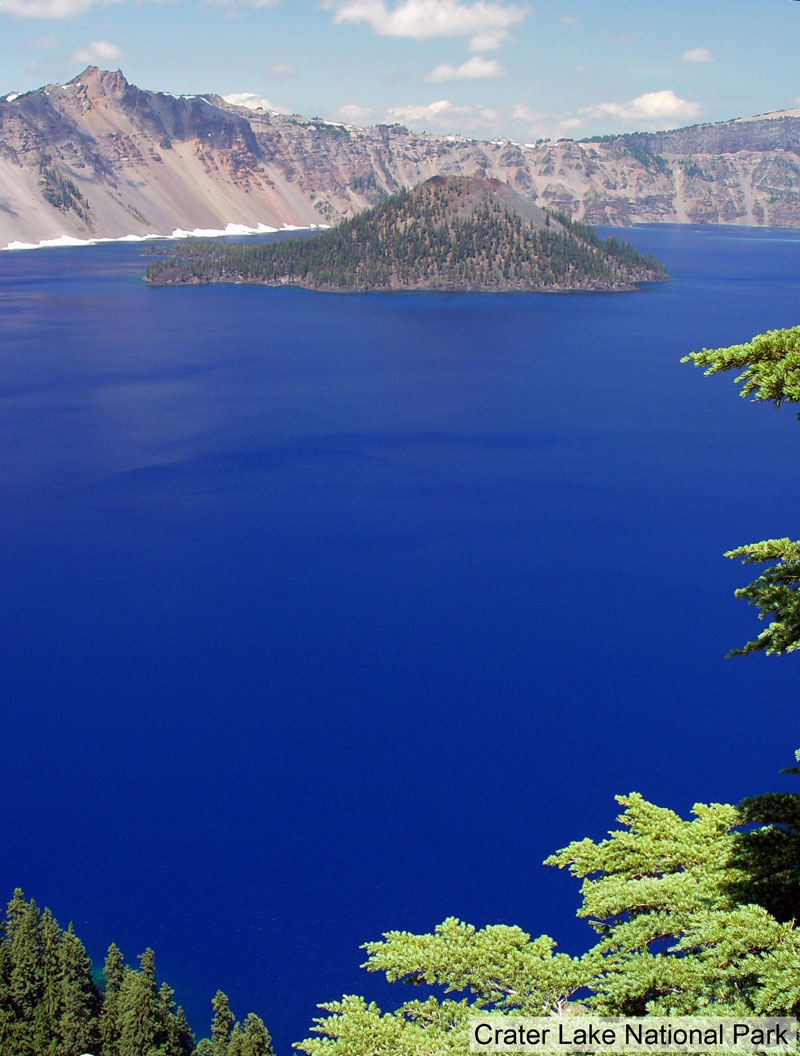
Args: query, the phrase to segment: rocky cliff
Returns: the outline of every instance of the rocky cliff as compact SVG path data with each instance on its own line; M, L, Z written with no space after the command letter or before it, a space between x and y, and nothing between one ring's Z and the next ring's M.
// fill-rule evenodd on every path
M170 233L175 229L222 228L229 223L280 226L331 223L439 173L499 178L539 205L554 207L588 223L707 222L800 226L800 109L660 133L524 144L412 133L401 125L366 128L239 108L214 95L176 97L135 87L120 73L89 67L72 81L0 100L0 248L13 241L34 242L66 234L81 238Z

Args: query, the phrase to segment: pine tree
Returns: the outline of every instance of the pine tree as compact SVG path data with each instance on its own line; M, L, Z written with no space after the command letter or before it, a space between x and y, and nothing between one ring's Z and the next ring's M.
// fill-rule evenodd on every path
M35 1056L37 1043L41 1038L45 1027L40 1009L44 991L44 980L39 909L34 901L26 902L22 891L18 887L7 907L4 940L3 944L7 949L7 968L6 987L9 1014L0 1030L0 1038L3 1044L1 1052L14 1052L22 1056Z
M706 348L683 357L681 362L690 362L707 368L704 373L708 375L735 369L742 372L734 379L735 383L743 382L740 393L741 398L750 397L755 400L772 402L779 407L783 401L800 402L800 326L792 328L772 330L754 337L751 341L726 347L711 349Z
M739 874L738 879L732 881L732 897L738 902L753 902L765 907L778 921L787 922L800 920L800 794L787 792L773 793L768 792L746 798L738 805L746 825L737 838L731 861ZM781 772L800 776L800 765L796 765L785 769ZM797 751L795 760L800 764L800 751Z
M245 1020L243 1031L243 1039L241 1056L274 1056L271 1037L266 1027L261 1019L253 1013L249 1013Z
M111 943L108 949L103 970L106 994L113 993L118 993L121 987L125 972L125 966L123 957L119 948L115 943Z
M211 1038L213 1049L213 1056L228 1056L228 1048L234 1025L234 1017L230 1009L229 1002L226 994L219 989L212 1000L213 1015L211 1029Z
M10 990L11 961L10 956L10 943L5 940L6 925L4 921L0 923L0 1053L10 1051L12 1042L15 1019Z
M10 980L10 992L12 1001L19 1018L29 1023L33 1021L34 1015L43 995L43 971L39 911L34 900L26 904L22 892L17 888L8 907L7 918L6 941L10 942L11 965Z
M8 905L5 920L0 921L0 1056L79 1056L90 1051L100 1056L203 1056L217 1056L212 1041L205 1039L195 1048L194 1039L182 1008L176 1007L173 991L166 982L158 983L153 951L149 948L139 957L139 971L126 966L119 948L112 943L105 958L103 995L94 982L89 958L71 923L63 932L48 908L41 912L34 901L27 902L18 888ZM218 991L214 1004L216 1044L226 1056L266 1056L271 1052L268 1032L259 1018L249 1015L243 1028L234 1023L225 995Z
M60 1015L58 1029L60 1044L59 1056L80 1056L95 1049L99 1040L98 1017L100 1006L99 996L91 974L91 962L71 923L63 936L59 951L61 966L60 980L61 984Z
M166 982L162 982L158 990L161 1022L163 1026L163 1045L165 1056L190 1056L194 1043L194 1039L182 1009L176 1008L174 1000L174 992Z
M242 1056L243 1044L243 1037L241 1025L236 1021L233 1027L227 1043L227 1056Z
M43 988L34 1026L35 1048L45 1056L56 1056L60 1048L60 1023L63 1007L63 982L62 977L63 949L63 936L58 924L49 909L45 908L40 916L41 958L43 977Z
M119 1056L119 1044L121 1032L119 997L126 971L122 954L116 944L112 943L108 950L104 964L104 980L105 986L99 1025L102 1052L103 1056Z
M156 982L153 950L148 948L140 957L140 970L126 969L119 992L118 1019L120 1029L119 1044L119 1056L157 1056L161 1042L162 1022L160 1005Z
M182 1007L178 1006L174 1019L173 1037L176 1044L176 1056L188 1056L195 1051L194 1036Z
M599 939L580 959L554 953L554 942L545 936L533 940L518 928L492 925L480 930L451 917L428 935L389 931L380 942L367 943L367 970L384 972L388 980L436 987L446 994L408 1001L390 1013L352 994L325 1005L312 1030L317 1035L297 1045L310 1056L407 1056L461 1056L469 1049L468 1020L479 1011L537 1015L565 1011L576 998L600 1015L796 1016L800 1011L800 933L793 924L800 899L800 796L782 794L754 797L737 806L696 804L691 821L634 793L621 798L620 828L601 841L577 840L547 859L583 880L580 916L588 920ZM772 904L786 915L782 920L769 911Z
M781 538L766 540L738 547L724 553L727 558L740 558L746 563L772 564L751 583L735 591L735 596L745 599L757 608L759 619L769 618L768 626L754 639L727 655L744 655L757 651L778 655L800 649L800 540ZM734 382L743 382L739 396L775 403L800 401L800 326L789 329L774 330L756 336L748 343L690 353L680 361L706 367L705 374L741 370Z
M800 975L784 972L784 953L800 965L800 936L791 925L778 922L762 906L737 901L737 888L745 879L734 854L744 816L738 807L728 805L694 806L695 821L685 821L672 811L649 803L636 794L617 798L625 809L619 820L624 826L599 843L586 839L572 843L546 860L583 879L583 903L578 915L588 918L601 939L591 952L596 964L590 1004L601 1013L629 1015L692 1015L708 1007L716 1015L794 1015L800 1008Z

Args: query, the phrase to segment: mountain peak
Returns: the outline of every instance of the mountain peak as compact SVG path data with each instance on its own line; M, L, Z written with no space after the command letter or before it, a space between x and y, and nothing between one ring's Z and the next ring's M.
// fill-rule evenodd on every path
M453 216L462 218L471 216L488 204L495 203L501 206L504 211L539 229L548 225L545 211L506 183L494 177L437 175L430 178L416 188L412 193L417 196L444 196L449 211Z
M199 229L224 229L231 223L248 227L329 224L379 203L394 192L440 174L413 194L431 194L427 207L449 206L460 223L477 213L508 214L539 228L547 222L538 206L594 224L710 222L800 227L800 107L747 119L664 132L527 144L412 133L400 126L380 125L363 129L312 118L246 110L209 94L175 94L138 88L120 72L91 63L70 81L0 96L0 248L11 241L32 244L60 237L114 237Z
M91 64L65 84L71 86L83 86L91 90L98 90L108 93L118 94L131 87L121 70L112 71L103 69Z

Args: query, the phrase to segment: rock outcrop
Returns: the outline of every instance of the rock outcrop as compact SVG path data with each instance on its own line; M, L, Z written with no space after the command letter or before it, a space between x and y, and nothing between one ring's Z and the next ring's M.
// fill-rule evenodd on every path
M800 226L800 109L666 132L606 137L578 142L563 140L525 144L413 133L401 126L359 127L232 106L216 95L178 97L139 89L117 73L90 67L70 82L0 99L0 248L13 241L34 242L66 234L81 238L169 233L175 229L222 228L229 223L278 226L331 223L437 174L498 177L528 199L589 223L696 222Z

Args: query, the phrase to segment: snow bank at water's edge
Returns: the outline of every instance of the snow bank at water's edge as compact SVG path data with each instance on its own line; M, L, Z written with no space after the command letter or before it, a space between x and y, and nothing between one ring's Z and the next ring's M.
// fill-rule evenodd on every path
M191 231L177 228L170 234L127 235L114 238L79 239L72 236L64 235L34 243L28 243L13 241L4 247L0 251L9 251L80 246L116 242L141 242L149 240L164 239L168 240L195 237L208 238L228 236L277 233L279 231L299 231L325 228L329 225L311 225L307 227L299 227L284 223L280 229L261 223L254 227L229 222L224 229L195 229Z

